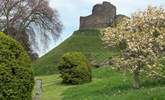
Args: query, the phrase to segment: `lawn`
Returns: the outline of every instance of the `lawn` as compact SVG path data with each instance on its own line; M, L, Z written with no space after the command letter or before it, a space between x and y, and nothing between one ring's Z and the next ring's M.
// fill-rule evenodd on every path
M52 75L35 77L43 80L43 85L42 100L165 100L165 84L164 86L162 82L153 82L143 78L143 81L141 81L141 88L137 90L133 89L132 86L132 78L130 74L131 73L123 73L112 70L110 67L104 67L106 68L94 69L93 70L93 79L91 83L87 83L83 85L78 85L72 86L61 84L61 79L60 79L58 74Z

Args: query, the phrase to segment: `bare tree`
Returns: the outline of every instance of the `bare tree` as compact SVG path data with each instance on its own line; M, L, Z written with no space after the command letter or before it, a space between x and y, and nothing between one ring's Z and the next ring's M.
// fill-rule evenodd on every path
M58 18L58 14L56 10L52 9L49 5L48 1L46 0L0 0L0 31L4 31L8 34L13 36L13 29L20 32L17 32L23 34L27 37L27 36L31 35L32 40L34 40L35 34L41 34L43 38L42 39L45 45L46 44L47 44L49 38L47 36L51 34L54 38L57 38L62 29L62 27L61 23ZM38 33L34 33L36 32L34 31L37 27ZM18 39L17 39L18 41L20 40Z

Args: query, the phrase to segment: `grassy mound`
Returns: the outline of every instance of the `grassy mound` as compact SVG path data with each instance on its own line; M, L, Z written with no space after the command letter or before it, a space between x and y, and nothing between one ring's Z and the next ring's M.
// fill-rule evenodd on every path
M111 69L111 67L104 67L106 68L92 69L93 79L91 83L89 83L81 85L71 86L73 85L67 85L61 84L62 79L60 77L59 79L59 74L55 74L51 75L43 76L36 77L36 79L42 79L43 81L43 86L42 99L45 100L165 100L165 89L164 82L153 82L143 76L142 79L141 84L141 88L137 90L133 89L132 86L132 78L129 72L124 75L123 76L122 72L117 72ZM57 72L57 64L59 61L62 55L67 52L79 51L84 53L87 57L91 59L95 59L98 62L100 62L108 57L110 57L118 54L120 50L114 48L108 49L105 48L100 39L100 32L97 30L85 30L81 31L77 31L68 39L59 46L37 61L33 66L36 75L43 75L55 73Z
M60 45L41 58L36 61L33 65L33 69L35 73L35 75L46 75L50 74L57 73L57 65L62 55L67 52L73 52L75 51L84 53L89 59L94 59L98 62L100 62L108 57L115 55L118 53L118 49L113 49L115 48L110 49L104 48L104 46L100 38L100 31L98 30L81 30L83 31L78 31L74 32L74 33L70 38L65 41Z

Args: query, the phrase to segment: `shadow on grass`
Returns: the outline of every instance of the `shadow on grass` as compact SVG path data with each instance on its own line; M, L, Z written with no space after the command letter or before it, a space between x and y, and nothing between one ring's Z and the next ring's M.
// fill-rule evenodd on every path
M80 85L73 87L70 88L64 91L62 95L63 97L63 99L61 100L83 100L83 98L93 98L101 97L106 98L103 96L109 97L113 96L117 96L124 95L131 92L131 90L134 94L135 96L137 92L138 94L140 90L141 92L144 88L147 89L148 89L156 87L165 86L165 80L153 81L155 80L146 80L142 81L141 86L141 88L136 90L137 89L133 89L132 84L131 82L124 82L118 81L114 83L111 82L111 80L99 80L101 81L96 81L88 84ZM87 99L85 99L87 100L89 100ZM92 99L89 99L90 100Z
M147 88L159 86L165 86L165 80L163 79L161 80L155 80L157 81L153 80L145 80L141 82L141 87Z

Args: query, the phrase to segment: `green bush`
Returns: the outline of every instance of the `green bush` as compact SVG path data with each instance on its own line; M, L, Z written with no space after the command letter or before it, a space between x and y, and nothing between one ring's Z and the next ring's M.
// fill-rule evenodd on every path
M34 82L34 78L31 67L31 63L30 59L28 55L21 45L16 41L10 37L1 32L0 33L0 100L32 100L32 95L31 95L33 88Z
M64 54L64 55L61 60L58 68L60 72L61 76L62 80L63 78L63 83L72 84L80 84L88 82L90 82L92 78L91 71L91 67L88 61L85 56L81 53L77 52L71 52Z
M158 75L156 74L154 78L160 80L165 80L165 56L161 56L163 57L160 57L156 63L156 65L154 65L159 67L155 67L157 68L153 70L157 70L155 71L159 73Z

